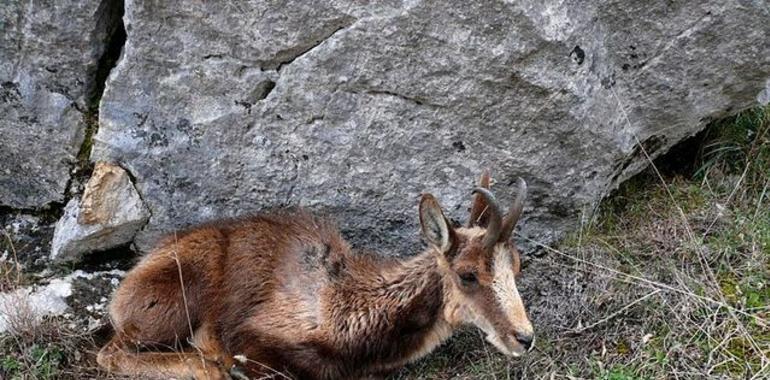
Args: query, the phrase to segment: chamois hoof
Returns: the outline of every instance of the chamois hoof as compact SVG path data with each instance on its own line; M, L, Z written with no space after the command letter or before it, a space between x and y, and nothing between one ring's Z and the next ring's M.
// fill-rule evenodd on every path
M97 355L96 360L99 366L103 369L109 372L115 372L119 369L118 363L122 354L119 350L112 349L112 347L104 347L99 351Z
M226 369L222 367L219 363L211 360L199 358L190 358L185 360L185 364L189 367L193 369L193 380L227 380L231 379Z

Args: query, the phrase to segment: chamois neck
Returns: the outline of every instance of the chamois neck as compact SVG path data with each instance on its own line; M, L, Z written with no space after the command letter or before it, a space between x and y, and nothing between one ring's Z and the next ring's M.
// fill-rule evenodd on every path
M417 255L399 261L395 264L385 269L383 273L383 279L386 284L398 284L409 285L417 287L424 287L429 283L439 279L437 278L438 270L435 259L430 252L424 252Z
M442 295L436 299L431 293L436 289L442 289L441 279L434 256L429 252L424 252L415 256L391 263L384 268L380 274L381 281L379 283L381 294L396 302L402 302L406 304L415 299L421 302L429 301L431 304L437 301L440 305L444 303ZM433 299L427 300L422 300L421 297L430 297Z
M375 307L381 311L376 313L388 319L379 326L389 326L388 331L380 331L389 338L380 341L389 341L386 347L382 347L386 357L380 357L381 363L402 364L414 360L425 355L451 335L453 329L445 318L445 286L434 252L427 251L399 262L381 272L382 285L378 292L379 296Z
M334 325L338 330L334 335L336 341L349 352L348 360L352 363L357 363L357 367L372 366L384 370L395 368L425 355L451 335L452 327L444 319L444 284L434 255L428 251L416 256L401 260L364 259L357 265L348 266L351 275L345 278L350 282L339 288L339 306L333 309Z

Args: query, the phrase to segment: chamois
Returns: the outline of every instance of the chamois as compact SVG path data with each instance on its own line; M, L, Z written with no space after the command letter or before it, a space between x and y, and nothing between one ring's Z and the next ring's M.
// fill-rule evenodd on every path
M486 170L474 191L469 221L465 227L452 227L432 194L422 194L418 210L422 232L430 246L422 253L406 258L386 258L352 250L332 223L303 211L274 213L209 224L166 238L128 273L113 296L109 309L114 336L98 353L97 362L109 372L143 377L212 379L280 377L306 379L347 379L384 376L427 354L452 335L456 328L467 323L479 327L498 350L509 356L521 356L533 342L533 330L514 280L520 269L519 253L510 238L523 208L527 186L520 178L517 198L504 216L489 188L490 178Z

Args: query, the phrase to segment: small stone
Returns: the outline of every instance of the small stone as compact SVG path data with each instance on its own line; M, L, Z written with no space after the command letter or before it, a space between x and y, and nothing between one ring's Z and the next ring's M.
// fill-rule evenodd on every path
M766 80L765 88L758 94L757 99L758 103L762 105L766 105L770 104L770 79Z
M141 198L131 182L127 172L118 166L106 163L97 163L93 174L86 186L82 201L73 199L66 205L64 215L56 225L52 247L51 258L58 261L77 261L86 253L113 248L130 242L136 233L148 220L150 215Z
M104 325L103 324L101 320L102 319L97 319L89 316L87 321L87 325L85 331L88 332L92 332L97 330Z

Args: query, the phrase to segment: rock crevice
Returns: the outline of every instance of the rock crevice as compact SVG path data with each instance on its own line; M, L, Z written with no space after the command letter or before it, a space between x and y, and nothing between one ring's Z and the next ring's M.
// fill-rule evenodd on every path
M0 205L16 210L29 210L60 207L69 199L72 176L78 174L90 148L90 136L93 132L91 110L98 108L91 105L92 99L99 96L103 57L110 55L109 42L118 30L123 2L118 0L82 1L75 4L56 2L49 4L33 4L10 3L0 10L0 38L3 46L0 50L0 80L3 84L0 106L3 122L0 132Z
M306 46L301 45L287 50L285 54L281 54L289 56L273 62L266 62L261 66L265 69L280 72L283 67L290 64L300 57L308 53L326 41L334 37L339 32L350 27L354 23L347 21L350 19L344 18L344 24L334 29L329 33L321 36L311 43Z

